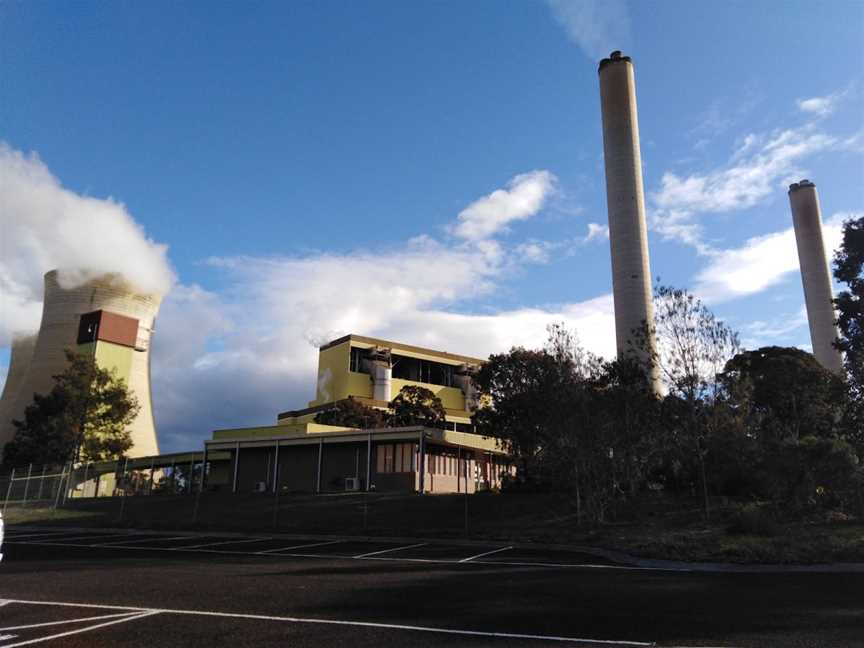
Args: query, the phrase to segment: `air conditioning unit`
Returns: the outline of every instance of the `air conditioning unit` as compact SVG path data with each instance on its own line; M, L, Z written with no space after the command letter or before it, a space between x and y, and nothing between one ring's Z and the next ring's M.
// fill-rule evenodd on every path
M268 491L266 482L260 481L256 482L254 488L253 487L253 492L258 493L262 493Z
M360 491L360 479L356 477L345 477L345 491Z

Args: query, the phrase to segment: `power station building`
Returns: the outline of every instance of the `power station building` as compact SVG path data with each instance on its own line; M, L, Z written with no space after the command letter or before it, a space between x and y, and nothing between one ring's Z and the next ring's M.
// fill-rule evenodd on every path
M330 492L350 490L377 490L432 493L469 492L498 487L508 468L507 454L498 441L474 433L470 414L475 405L471 374L483 360L364 336L349 335L320 346L316 396L305 409L280 413L273 426L217 430L206 444L206 452L230 453L230 460L212 462L207 481L209 487L243 491ZM401 389L412 384L435 392L446 410L445 429L418 427L359 429L314 423L315 416L349 397L374 408L386 409Z
M13 341L10 369L0 402L0 451L16 435L12 420L23 420L26 407L32 403L34 394L47 394L54 386L54 376L63 372L68 365L66 350L92 355L99 366L114 371L116 376L124 380L140 404L140 410L130 429L133 444L128 454L132 457L151 456L159 453L152 411L149 366L149 347L155 319L160 303L160 297L139 293L118 275L105 275L75 287L63 288L56 269L44 275L44 297L41 324L37 335Z

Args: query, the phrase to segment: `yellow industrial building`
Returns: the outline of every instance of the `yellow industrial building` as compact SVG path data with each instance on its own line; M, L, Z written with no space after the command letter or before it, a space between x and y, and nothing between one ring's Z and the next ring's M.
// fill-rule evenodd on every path
M359 335L349 335L320 346L316 396L304 409L278 413L276 424L270 426L217 430L205 445L205 453L230 453L230 461L211 462L206 484L209 489L229 489L233 491L322 492L361 490L415 491L420 493L465 492L497 488L508 469L507 454L497 441L474 433L470 415L476 403L471 377L483 360ZM437 395L446 410L445 429L421 427L363 429L316 424L315 415L350 397L371 407L385 409L402 388L409 385L423 386Z

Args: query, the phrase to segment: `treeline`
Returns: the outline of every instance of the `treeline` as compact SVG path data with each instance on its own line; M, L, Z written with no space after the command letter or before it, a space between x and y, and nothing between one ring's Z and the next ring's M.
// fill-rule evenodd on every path
M814 509L864 512L864 415L862 306L864 302L864 218L844 224L844 243L835 260L835 276L849 286L837 298L841 336L837 346L843 350L847 376L838 376L824 369L811 354L795 348L767 347L743 352L736 334L695 297L682 290L659 286L655 295L655 322L652 329L635 333L636 344L626 358L607 362L583 350L575 333L559 325L552 326L544 349L517 348L491 357L474 378L483 403L474 418L479 433L500 438L513 452L516 470L508 489L570 491L575 499L579 519L589 522L605 522L647 489L700 496L706 517L710 516L712 497L723 496L770 502L792 514ZM647 366L653 366L663 385L660 395L653 388ZM654 337L656 348L646 342Z

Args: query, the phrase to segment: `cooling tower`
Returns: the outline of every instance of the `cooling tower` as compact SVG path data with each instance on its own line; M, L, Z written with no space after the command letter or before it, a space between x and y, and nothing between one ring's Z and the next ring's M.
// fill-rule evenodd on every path
M28 336L17 336L12 339L10 364L0 402L0 420L3 426L0 430L0 454L2 454L2 447L9 439L3 436L6 430L5 424L8 422L11 429L11 420L17 418L13 413L15 404L21 391L21 387L30 365L34 350L37 336L33 334Z
M73 288L62 288L58 281L58 272L54 270L45 274L42 320L29 365L18 381L19 387L8 411L4 408L0 426L0 448L14 436L13 419L23 419L25 407L32 403L34 393L48 393L54 385L53 376L62 372L68 365L65 355L65 349L93 355L100 367L114 369L119 377L124 379L140 404L140 411L130 428L133 445L127 454L133 457L159 454L152 412L149 372L149 346L155 318L162 298L138 293L117 275L106 275Z
M610 240L617 351L619 356L632 353L650 365L652 383L659 392L659 378L657 368L651 360L654 348L653 336L648 341L648 350L634 347L634 331L641 329L646 322L653 326L653 308L639 136L634 70L630 57L625 57L617 50L600 62L598 70L600 85L609 232Z
M832 287L822 234L821 211L815 184L806 179L790 185L789 195L810 332L813 354L824 367L836 373L843 373L842 355L832 344L838 338L833 305Z

